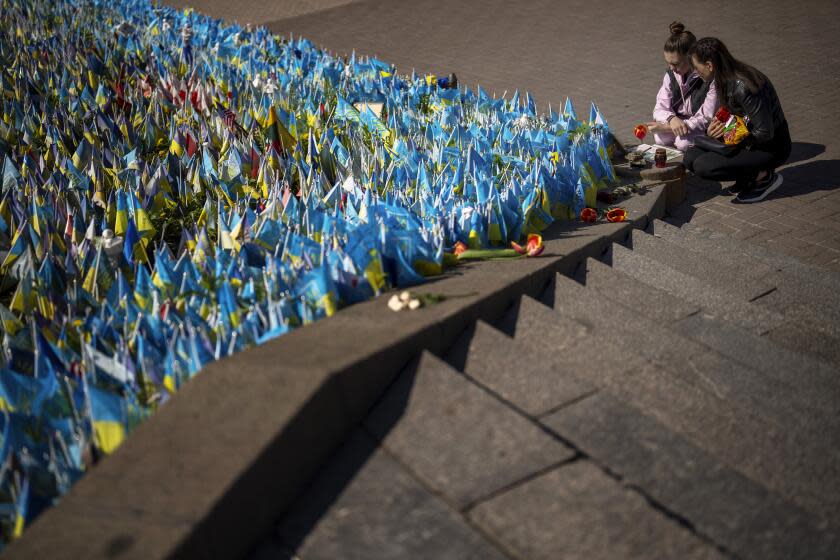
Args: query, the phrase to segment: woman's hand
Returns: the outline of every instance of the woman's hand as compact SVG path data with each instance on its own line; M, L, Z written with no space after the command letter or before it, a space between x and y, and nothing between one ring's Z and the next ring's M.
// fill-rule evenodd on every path
M655 121L649 121L651 122L646 122L645 125L648 129L648 132L658 132L661 130L662 126L661 124Z
M683 136L687 134L689 130L687 126L683 120L676 116L674 116L669 120L668 124L671 130L675 136Z
M645 125L651 133L656 132L660 132L665 130L669 130L667 126L660 123L656 121L646 122Z
M713 138L721 138L724 134L724 124L714 117L711 121L707 130L707 135Z

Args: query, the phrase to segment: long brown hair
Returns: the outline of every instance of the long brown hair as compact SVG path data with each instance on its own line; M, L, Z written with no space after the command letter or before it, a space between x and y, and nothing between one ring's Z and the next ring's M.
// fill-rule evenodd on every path
M729 103L726 92L726 83L741 79L754 95L765 84L765 77L755 68L734 58L723 42L716 38L706 37L699 40L691 47L689 54L697 58L701 63L712 62L714 69L714 77L717 93L725 104Z

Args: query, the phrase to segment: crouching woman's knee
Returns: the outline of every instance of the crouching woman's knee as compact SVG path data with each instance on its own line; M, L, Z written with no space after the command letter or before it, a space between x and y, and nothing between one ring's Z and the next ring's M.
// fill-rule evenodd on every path
M692 172L695 172L695 164L698 157L705 153L704 151L691 145L685 152L683 156L683 163L686 168L687 169Z
M706 179L714 179L717 175L718 159L715 155L693 147L686 152L684 159L684 166L698 177Z

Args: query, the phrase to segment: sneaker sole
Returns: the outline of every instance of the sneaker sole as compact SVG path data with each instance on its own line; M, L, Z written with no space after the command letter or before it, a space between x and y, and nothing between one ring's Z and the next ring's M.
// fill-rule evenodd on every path
M771 193L777 189L783 182L783 178L781 175L777 175L777 179L760 194L750 198L743 198L739 195L732 201L739 203L752 203L760 201L764 199ZM746 194L745 192L740 194Z

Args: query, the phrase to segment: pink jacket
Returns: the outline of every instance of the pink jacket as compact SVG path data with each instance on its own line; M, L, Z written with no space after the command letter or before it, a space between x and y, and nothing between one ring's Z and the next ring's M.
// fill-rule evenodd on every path
M676 115L683 119L690 131L705 131L714 115L718 105L718 99L715 84L711 82L709 90L701 107L697 108L691 107L691 100L689 95L684 95L682 101L676 106ZM653 120L664 124L674 113L671 109L671 81L667 71L656 98L656 102L653 112ZM676 80L681 89L680 94L684 93L685 82L679 73L675 73ZM697 76L696 72L692 71L687 77Z

